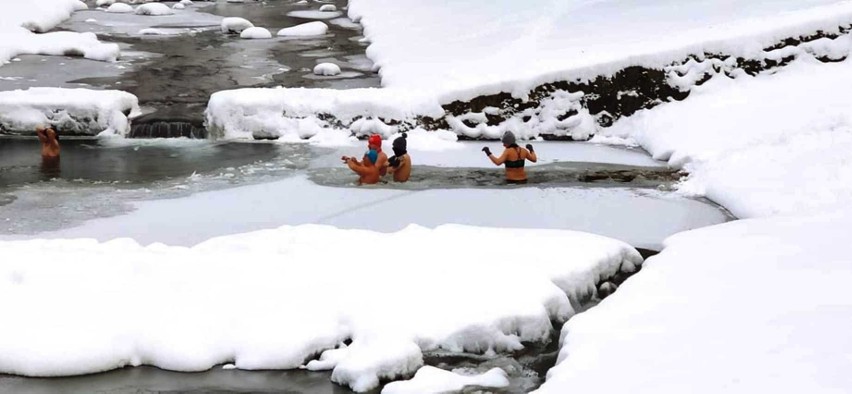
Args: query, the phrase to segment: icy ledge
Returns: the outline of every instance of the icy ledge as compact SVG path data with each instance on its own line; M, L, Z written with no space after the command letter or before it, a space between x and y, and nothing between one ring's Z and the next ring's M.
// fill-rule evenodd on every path
M307 365L313 369L333 369L332 380L361 392L376 387L381 379L409 378L423 365L422 351L506 352L521 349L525 341L545 341L552 329L551 321L564 321L575 313L572 304L595 293L596 284L620 271L634 271L643 262L639 254L625 243L596 235L566 231L492 229L447 225L431 230L415 226L389 234L306 225L215 238L190 248L154 244L144 247L126 238L100 244L93 240L37 240L0 243L0 299L11 300L4 305L4 324L0 325L0 372L31 376L76 375L145 364L176 371L199 371L229 362L242 369L288 369L301 367L325 351L322 360Z
M50 88L29 88L31 89L0 92L0 133L8 133L34 135L36 127L40 125L53 125L61 135L115 135L124 136L130 131L130 123L128 117L139 112L137 97L124 91Z

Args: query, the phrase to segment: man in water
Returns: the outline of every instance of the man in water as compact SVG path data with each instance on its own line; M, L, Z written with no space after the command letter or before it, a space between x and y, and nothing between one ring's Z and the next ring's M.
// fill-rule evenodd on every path
M42 171L51 176L57 176L59 169L60 149L58 133L50 126L39 126L36 130L37 135L41 143Z
M393 147L394 156L390 157L388 161L389 165L388 171L392 174L395 182L405 182L410 178L411 172L411 161L410 157L407 153L407 133L402 133L401 137L396 138L393 142L392 149Z
M366 184L375 184L379 182L380 178L379 168L376 165L379 155L377 151L370 149L364 156L363 162L358 162L357 158L345 156L341 158L346 165L353 171L359 175L359 185Z
M380 135L374 134L369 137L368 142L368 150L375 150L378 154L378 161L374 161L374 163L378 169L380 176L384 177L388 171L388 157L382 150L382 139Z
M502 141L505 149L500 157L495 157L487 146L482 149L493 163L498 166L505 164L506 170L506 179L508 184L524 184L528 181L524 168L525 160L529 160L534 163L537 162L537 157L531 144L526 144L526 149L522 148L517 145L515 136L510 130L503 134Z

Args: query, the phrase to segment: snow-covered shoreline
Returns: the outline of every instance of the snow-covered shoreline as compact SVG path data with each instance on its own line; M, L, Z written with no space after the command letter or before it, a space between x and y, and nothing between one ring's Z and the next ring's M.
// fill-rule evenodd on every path
M147 364L178 371L200 371L228 361L243 369L283 369L300 367L320 351L335 348L348 337L354 341L345 354L330 365L338 382L360 391L376 387L381 376L411 375L422 364L420 350L439 349L479 352L517 350L523 341L544 341L552 328L551 321L564 321L575 312L571 304L596 293L597 284L621 271L633 272L643 260L628 244L599 236L569 231L492 229L446 225L433 230L413 227L391 234L317 226L287 227L217 238L189 248L153 244L145 248L128 238L101 243L91 240L37 240L0 243L0 299L17 301L6 306L3 314L16 317L0 325L0 372L32 376L54 376L90 373L131 365ZM470 248L468 241L472 236L500 246L523 240L524 248ZM377 245L378 255L359 253L367 245ZM454 291L434 291L435 285ZM524 291L507 292L509 287ZM417 281L408 280L416 272Z

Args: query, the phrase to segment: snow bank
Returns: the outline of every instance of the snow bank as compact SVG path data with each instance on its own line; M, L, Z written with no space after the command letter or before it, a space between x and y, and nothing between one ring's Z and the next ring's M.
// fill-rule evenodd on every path
M235 17L227 17L222 19L220 26L220 28L223 33L238 34L244 30L255 26L251 22L243 18Z
M852 293L847 285L852 279L847 237L852 231L852 161L848 160L852 145L852 98L847 93L852 86L852 61L821 64L812 55L799 53L799 59L782 69L755 77L739 74L734 79L719 75L698 88L684 102L672 102L618 121L609 134L632 137L656 157L690 170L690 175L679 188L682 192L709 196L746 220L679 234L667 239L662 253L650 259L642 270L597 307L571 320L564 328L559 364L551 370L541 393L573 391L689 393L748 392L850 392L852 377L840 372L852 368L852 345L846 328L852 325ZM848 36L811 43L805 51L818 51L820 56L846 56L851 48ZM778 49L782 58L800 51L790 47Z
M115 3L115 0L97 0L96 2L96 6L99 7L110 6Z
M563 344L558 363L538 393L591 392L718 393L781 392L836 393L852 391L852 376L843 372L852 368L852 343L846 329L852 325L852 294L848 286L852 278L847 236L852 232L852 215L848 213L809 217L784 217L744 220L680 234L669 238L662 253L649 259L642 271L625 282L616 293L594 308L571 319L563 328Z
M672 166L685 166L692 175L679 187L684 192L707 196L725 206L739 217L768 216L778 214L798 214L843 208L852 203L852 163L847 159L852 146L852 98L844 92L852 88L852 61L824 64L803 58L774 74L756 77L741 76L735 79L717 77L698 88L688 100L670 103L623 120L614 125L609 133L633 137L657 159L668 160Z
M175 12L165 4L157 3L151 3L138 6L135 11L136 15L157 16L171 15Z
M272 34L266 28L258 27L251 27L244 30L239 34L242 39L267 39L272 38Z
M0 34L4 38L0 44L0 66L16 56L26 54L59 55L82 56L94 60L113 61L119 57L119 48L117 44L104 44L99 42L94 34L86 33L59 32L40 34L32 33L48 31L66 19L70 17L71 13L82 8L78 0L39 0L27 2L9 2L3 5L3 12L0 16Z
M314 21L282 29L278 31L277 35L286 37L287 36L300 37L309 36L324 35L328 30L328 26L324 23L320 21Z
M614 5L607 2L584 3L537 0L498 8L483 0L456 2L441 8L413 0L359 0L351 3L348 16L363 23L365 38L371 43L366 53L379 69L384 89L392 91L381 100L368 89L352 89L329 95L323 93L300 106L315 115L334 115L338 128L349 128L348 112L327 106L328 99L360 104L364 116L409 123L415 127L436 119L430 126L448 129L466 137L496 139L510 129L523 140L544 135L585 141L599 130L599 124L608 125L606 111L589 111L588 101L599 92L562 90L548 91L545 96L530 90L547 83L586 83L598 77L610 77L632 65L668 72L669 79L658 82L689 91L712 67L737 68L737 57L760 60L784 58L783 52L767 53L763 50L788 38L821 32L837 33L852 20L852 3L836 0L818 0L804 3L794 0L760 3L743 0L728 2L694 2L673 8L665 0ZM494 114L470 110L467 114L444 108L457 100L465 102L474 98L502 93L521 101L536 97L534 106L507 103L518 110L498 106L510 98L497 98L498 107L485 108ZM705 61L681 77L672 66L693 55L700 60L707 54L725 54L726 60ZM264 116L270 123L257 126L258 138L283 120L271 113ZM330 12L296 11L289 15L306 18L319 17ZM221 134L248 135L247 130L232 130ZM667 101L668 95L647 99L651 102ZM399 113L408 113L408 118L392 117ZM625 91L617 94L629 96L637 92ZM730 12L733 6L739 11L734 16ZM235 96L230 102L240 105Z
M360 391L375 387L379 379L411 376L422 364L422 349L478 352L519 350L523 341L542 341L548 337L552 320L564 320L574 313L570 301L591 293L599 280L642 263L637 252L622 242L598 236L568 231L490 229L445 225L434 230L413 227L391 234L317 226L298 226L215 238L190 248L153 244L145 248L126 238L100 244L92 240L43 240L0 242L0 299L15 300L4 307L4 324L0 326L0 372L32 376L74 375L145 364L178 371L200 371L229 361L242 369L287 369L302 366L320 352L338 347L347 338L353 344L332 358L333 379ZM482 249L468 246L473 238L488 241ZM365 245L376 245L376 255L364 254ZM496 247L511 244L524 245L516 248Z
M466 376L430 366L426 366L418 370L413 379L406 381L393 382L383 387L382 394L417 394L438 393L459 392L467 386L473 386L489 388L501 388L509 386L509 381L505 372L499 368L494 368L482 374L473 376Z
M48 124L55 126L60 134L83 134L88 135L105 134L126 135L129 131L129 115L139 111L137 98L129 93L118 91L105 91L81 89L41 88L29 88L31 89L0 92L0 131L34 135L36 126Z

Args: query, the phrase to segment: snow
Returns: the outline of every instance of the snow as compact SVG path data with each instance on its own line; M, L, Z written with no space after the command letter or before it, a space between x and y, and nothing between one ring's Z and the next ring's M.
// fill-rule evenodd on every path
M695 2L675 7L664 1L622 3L536 0L497 7L484 0L454 2L444 7L434 7L431 3L412 0L362 0L352 2L347 9L350 19L363 24L368 56L379 69L384 93L378 93L371 89L351 89L336 92L294 93L269 92L268 99L289 100L298 96L301 116L312 114L331 114L344 119L351 118L350 108L357 104L363 114L395 120L411 120L421 117L442 118L445 113L440 105L485 95L505 92L524 99L531 89L545 83L561 81L583 81L612 74L630 65L663 69L692 55L702 58L706 52L730 55L728 62L734 62L739 55L749 59L769 58L762 50L786 38L812 34L819 30L834 34L852 18L852 3L836 0L754 2L746 0ZM498 139L506 130L513 130L523 139L544 135L566 136L579 140L587 139L599 130L595 117L584 107L581 99L561 91L544 100L542 108L527 109L494 126L479 121L473 126L466 125L461 118L448 118L450 130L470 138ZM699 75L697 68L685 77L671 79L677 86L692 86ZM295 11L287 15L308 18L320 18L331 12ZM227 130L222 134L247 136L246 130ZM283 117L292 115L269 113L263 117L271 123L275 116ZM328 102L346 102L342 108L329 108ZM235 91L232 105L242 106ZM559 115L578 112L564 119ZM228 108L229 112L239 112L240 108ZM710 60L703 67L714 65Z
M324 12L332 12L337 11L337 9L335 5L329 4L324 4L326 5L322 5L319 9L319 11Z
M31 89L0 92L0 129L34 135L36 126L48 124L55 126L61 135L65 133L115 135L123 136L129 132L129 123L128 116L139 112L137 97L125 92L108 90L104 91L80 89L40 88L29 88Z
M29 54L82 56L92 60L114 61L119 57L119 48L117 44L106 44L99 42L94 34L87 33L57 32L37 34L32 32L44 32L50 30L70 16L72 12L80 9L80 3L75 0L40 0L36 2L16 2L4 5L3 13L0 17L0 33L3 37L0 47L0 65L8 62L15 56Z
M738 217L750 217L805 213L844 208L852 201L852 164L848 161L846 152L852 151L852 100L841 92L852 87L852 61L824 64L804 57L774 74L755 77L741 76L735 79L718 76L700 87L686 101L670 103L619 122L609 131L616 135L630 135L658 159L667 160L671 166L684 166L692 174L680 187L681 191L707 196L727 207Z
M601 278L617 273L619 267L639 264L642 258L628 245L608 238L568 231L489 229L446 225L433 230L413 226L392 234L318 226L285 227L212 239L190 248L154 244L144 247L127 238L101 243L90 240L38 240L0 243L2 254L9 257L0 262L0 297L17 300L4 308L5 323L0 327L0 372L31 376L76 375L141 364L179 371L200 371L228 362L241 369L284 369L300 367L318 352L335 348L348 337L353 343L336 359L331 378L361 392L376 387L379 379L412 375L422 363L422 350L437 349L467 350L474 352L516 350L522 348L521 341L544 341L553 321L563 320L574 314L570 300L584 297ZM379 245L383 256L406 256L403 260L368 256L353 264L353 251L364 250L364 245ZM468 248L470 238L485 239L495 246L523 240L524 248ZM455 291L434 292L435 283ZM419 267L416 281L410 277L412 267ZM506 292L507 286L519 291Z
M825 393L848 392L852 384L852 377L845 373L852 365L852 344L846 328L852 325L852 296L847 285L852 278L848 249L848 234L852 233L852 218L848 211L807 217L792 216L745 220L679 234L667 240L663 252L647 261L642 271L623 284L616 293L594 308L571 319L563 329L563 345L557 366L551 370L539 393L563 393L567 391L684 393L755 392L760 391Z
M312 11L304 10L302 11L291 11L286 14L287 16L295 18L308 19L315 19L322 20L333 19L341 16L343 14L338 11Z
M151 3L147 4L143 4L137 7L135 11L136 15L157 16L171 15L175 12L165 4L157 3Z
M95 4L96 4L97 7L109 6L115 3L115 0L97 0Z
M324 23L320 21L314 21L282 29L278 31L277 35L285 37L289 36L298 37L311 36L324 35L328 30L328 26Z
M250 27L240 32L240 37L243 39L267 39L272 38L272 34L266 28L258 27Z
M849 53L850 41L842 37L820 40L802 48L782 48L780 56L794 54L799 58L784 68L753 77L741 73L732 78L720 75L695 89L687 100L665 104L617 122L607 133L632 138L658 158L688 169L691 175L678 187L683 194L705 195L729 208L737 216L749 219L674 235L665 241L662 253L648 260L642 271L620 286L617 292L593 309L571 320L563 329L559 363L549 373L541 394L571 391L695 393L775 391L780 392L847 392L852 390L852 378L842 372L852 367L852 343L845 329L852 324L852 294L846 285L852 278L847 238L852 230L852 164L847 157L852 145L852 100L846 92L852 85L852 61L818 63L813 56L842 56Z
M321 63L314 66L313 72L315 75L328 76L332 76L340 74L341 71L339 65L332 63Z
M488 388L502 388L510 385L505 371L499 368L494 368L482 374L473 376L466 376L426 365L417 372L412 380L391 382L383 388L382 394L419 394L457 392L468 386L474 386Z
M134 11L133 7L127 4L123 3L116 3L109 6L106 11L112 13L130 13L134 12Z
M185 9L186 6L182 3L177 3L172 6L173 9L177 9L180 10Z
M235 17L227 17L222 19L221 23L220 28L223 33L227 33L238 34L244 30L255 26L251 22L243 18Z

